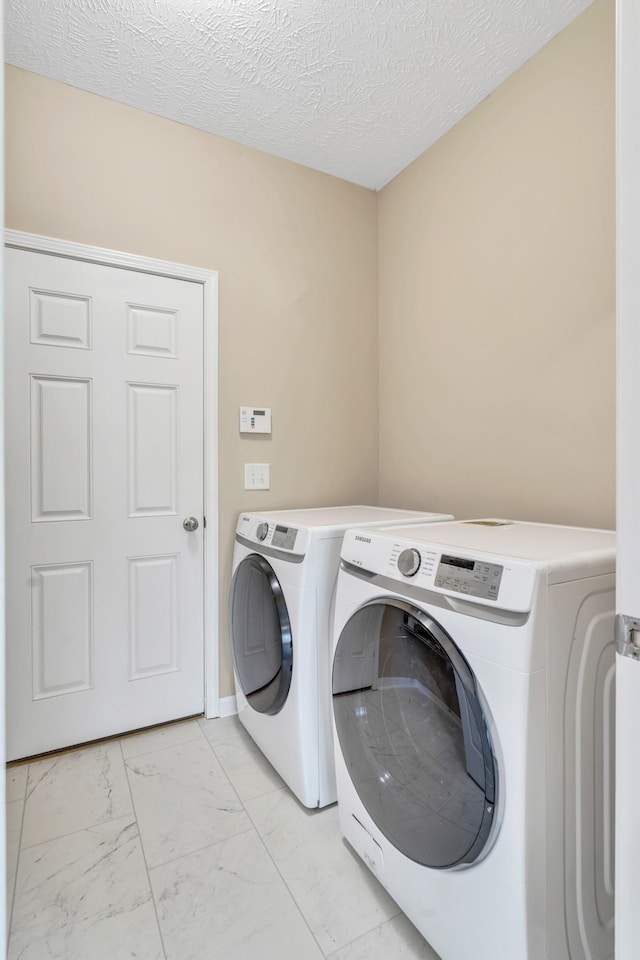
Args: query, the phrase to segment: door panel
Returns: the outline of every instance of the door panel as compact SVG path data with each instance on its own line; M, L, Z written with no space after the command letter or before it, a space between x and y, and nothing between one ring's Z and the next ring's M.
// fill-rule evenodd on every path
M31 386L31 522L78 520L91 518L92 482L91 454L92 443L91 380L85 380L32 376Z
M91 349L91 298L84 297L65 296L59 293L30 289L30 343L71 348Z
M201 284L12 248L7 253L6 350L7 415L8 685L8 759L22 757L200 712L203 707L203 296ZM187 533L181 523L188 514L200 519L199 530Z
M175 516L178 512L177 497L179 486L178 443L178 388L174 386L128 383L129 449L129 517L154 516Z
M93 619L92 612L93 576L92 563L56 564L32 568L32 627L33 695L34 700L93 688Z
M180 559L177 555L161 557L154 556L129 559L129 634L131 667L129 679L136 679L146 676L151 676L178 670L179 628L178 620L179 600Z

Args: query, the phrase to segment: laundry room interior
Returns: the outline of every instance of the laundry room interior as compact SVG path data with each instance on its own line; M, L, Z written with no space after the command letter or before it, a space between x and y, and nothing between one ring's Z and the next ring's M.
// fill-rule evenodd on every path
M439 959L437 953L340 837L335 806L313 812L295 799L239 722L229 625L238 518L357 504L465 520L488 518L614 531L616 523L616 9L613 0L566 2L563 25L490 88L474 90L475 107L445 123L456 107L456 82L429 106L444 131L409 163L385 177L359 156L358 105L367 95L354 84L354 114L335 118L335 134L354 123L351 173L327 172L269 150L269 116L257 120L265 146L257 147L164 116L163 63L157 60L154 110L127 104L127 74L110 94L91 49L69 42L54 79L21 33L19 3L5 13L5 223L7 230L184 266L217 274L215 481L218 515L207 515L206 535L215 538L217 570L215 588L217 716L193 709L182 723L107 740L81 770L83 749L48 756L49 747L8 758L30 761L8 766L7 913L8 958L107 958L317 960ZM86 855L106 889L84 910L82 886L70 863ZM247 405L271 411L271 431L263 435L239 431L238 410ZM269 464L269 489L246 490L245 464ZM257 871L237 881L243 908L234 903L232 858L237 855ZM127 859L127 903L109 912L118 883L119 858ZM106 869L89 849L91 831L115 852ZM139 836L135 877L122 838L128 829ZM602 953L566 952L566 960L610 960L610 940ZM167 53L174 82L187 51L178 44ZM206 824L210 805L227 810L221 829ZM100 808L93 821L73 791L81 780L87 803ZM53 875L73 890L61 910ZM250 917L254 884L260 885L263 908ZM495 960L544 960L533 952L499 957ZM526 2L511 14L527 28ZM72 60L94 85L73 79ZM168 782L166 796L151 793L151 783ZM476 960L454 950L440 960ZM110 801L98 796L101 782L109 784ZM41 4L29 2L29 16L41 15ZM118 56L105 42L105 62Z
M598 0L382 191L375 192L12 67L7 70L6 223L11 228L219 271L219 463L221 598L228 593L235 522L239 510L369 502L470 516L493 515L612 528L615 520L615 296L614 7ZM237 409L246 403L263 404L273 410L273 435L267 442L251 441L250 458L271 463L271 490L246 494L243 483L248 443L238 434ZM221 644L221 696L232 694L231 662L225 644ZM220 621L223 636L227 619L222 599Z

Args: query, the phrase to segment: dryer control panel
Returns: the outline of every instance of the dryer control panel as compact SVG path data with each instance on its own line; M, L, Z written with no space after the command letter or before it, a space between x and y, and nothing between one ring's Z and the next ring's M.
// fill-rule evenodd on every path
M470 596L483 598L491 600L497 600L504 567L501 565L474 559L443 554L437 568L434 585Z
M475 603L515 612L524 612L531 609L539 564L459 548L443 548L440 544L428 541L430 524L424 524L419 531L425 539L418 539L415 528L387 530L367 528L353 529L346 532L341 551L341 560L367 573L369 578L380 576L392 587L392 580L400 589L433 591Z
M236 528L236 538L248 545L255 545L258 552L278 551L280 557L289 554L298 557L304 556L308 548L310 536L307 529L275 523L266 518L256 514L241 514Z

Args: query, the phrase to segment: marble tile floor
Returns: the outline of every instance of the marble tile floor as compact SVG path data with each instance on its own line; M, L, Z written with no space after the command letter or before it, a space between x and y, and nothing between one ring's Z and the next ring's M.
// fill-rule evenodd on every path
M214 720L190 720L11 768L7 772L8 960L293 960L438 960L437 956L340 837L336 806L313 812L301 807L234 717Z

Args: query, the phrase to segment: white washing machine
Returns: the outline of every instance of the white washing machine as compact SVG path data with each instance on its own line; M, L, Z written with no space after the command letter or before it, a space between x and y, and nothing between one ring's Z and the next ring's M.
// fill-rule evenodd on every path
M507 521L480 520L346 533L336 593L332 687L339 817L342 833L443 960L606 960L613 956L613 848L614 594L615 539L613 532Z
M357 505L314 509L241 514L237 525L229 609L230 638L234 667L238 716L248 732L299 800L309 808L336 802L331 725L330 667L331 663L330 623L342 540L346 528L354 526L413 523L451 519L449 515Z

